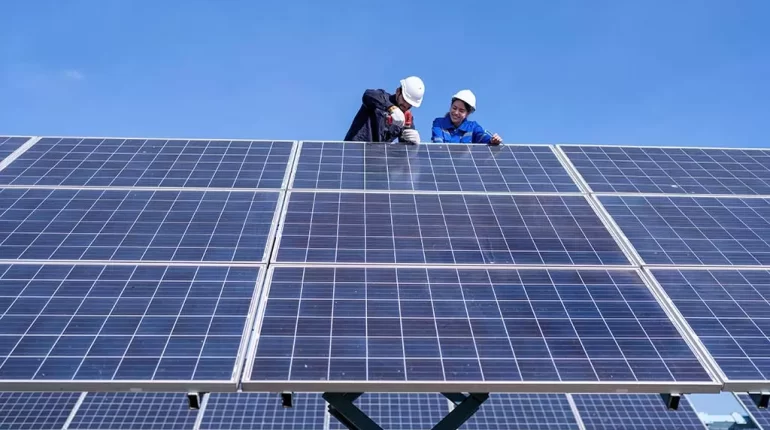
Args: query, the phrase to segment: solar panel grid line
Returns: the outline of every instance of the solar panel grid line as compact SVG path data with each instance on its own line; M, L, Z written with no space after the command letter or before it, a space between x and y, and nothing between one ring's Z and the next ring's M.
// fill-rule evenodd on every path
M95 279L109 280L118 278L105 273L113 265L103 265L99 274L88 279L72 278L68 276L77 266L70 268L67 276L61 276L69 282L91 283L87 292L82 293L76 310L60 315L68 320L61 324L62 328L43 356L37 358L39 362L33 369L34 374L12 378L0 378L0 387L5 390L32 391L50 390L121 391L141 389L148 392L188 390L234 391L237 387L244 361L248 338L254 319L260 287L264 278L265 271L262 267L254 274L255 284L251 288L249 309L239 315L237 310L228 311L237 300L236 288L247 288L250 283L242 279L245 273L227 271L220 279L216 301L202 298L203 288L211 288L209 278L221 275L198 265L194 274L168 273L176 266L167 266L157 278L137 272L141 267L135 266L127 279L135 279L129 282L147 282L152 279L161 280L161 285L154 290L151 295L139 295L127 289L129 284L125 284L119 298L114 300L107 312L108 317L102 320L92 339L81 328L79 332L68 333L72 327L76 332L79 326L85 326L88 318L97 318L98 311L92 310L93 316L85 309L116 295L96 292L100 288L111 288L107 285L99 286ZM39 336L43 340L51 334L37 328L36 333L29 333L42 318L60 318L55 313L43 313L57 298L59 306L78 297L59 292L64 286L63 281L48 296L47 302L37 307L43 310L28 326L12 347L3 342L4 357L0 357L0 371L4 371L4 365L11 360L13 354L25 340ZM110 334L106 328L113 318L128 322L136 317L137 312L128 310L137 300L146 301L146 308L141 315L126 339L126 333L115 331L117 326L111 324ZM229 317L244 318L243 326L237 334L238 344L230 355L221 343L235 336L221 333L231 321ZM195 377L199 373L212 372L206 363L226 360L232 358L233 366L228 377ZM72 376L67 379L49 377L41 373L47 368L49 372L56 371L56 360L61 361L78 359L77 367L71 370L61 369ZM146 379L132 379L120 374L132 371L130 367L149 360L154 363L150 373L144 372ZM166 312L164 304L174 306L174 300L180 295L173 292L186 286L184 280L180 285L181 276L193 276L178 307L178 311ZM187 366L184 362L194 361L187 380L173 375L174 359ZM185 324L207 318L205 333L183 333ZM75 345L68 341L78 340L81 335L86 342L87 350L80 356L71 350ZM23 296L19 295L6 305L0 317L11 315L11 310ZM124 345L111 373L105 365L99 365L100 361L116 361L116 352L121 350L120 344ZM157 324L169 319L169 315L174 318L167 334L163 334L163 328ZM22 365L17 358L36 359L32 349L25 356L16 356L16 366ZM84 376L94 373L93 366L102 367L97 378L80 376L82 368ZM208 305L211 310L196 312L195 306ZM223 302L226 287L228 291L227 303ZM35 296L25 295L24 300L34 300ZM13 332L6 330L3 337L10 336ZM219 325L216 333L210 332L215 325ZM162 288L165 292L162 297L157 296ZM118 305L125 309L120 312L116 311ZM37 273L47 269L41 265ZM44 276L38 280L46 282L48 278ZM168 351L173 342L175 351ZM19 318L22 314L14 312L15 318ZM27 351L36 344L26 345ZM162 342L162 351L159 347L157 340ZM196 289L195 298L189 295ZM163 368L164 375L157 373ZM4 272L0 271L0 282ZM87 368L82 367L90 360ZM133 363L123 363L130 359ZM29 279L38 279L36 275ZM189 352L197 347L197 351ZM82 264L87 267L92 264ZM54 354L57 349L62 350ZM49 365L49 358L53 364Z
M585 426L586 430L643 430L652 429L703 430L708 429L686 396L682 396L677 410L668 410L659 396L651 394L604 394L570 394L577 407L578 413Z
M766 310L770 308L770 299L767 293L770 283L770 272L765 268L740 269L703 267L691 268L670 267L666 268L645 268L648 275L657 285L677 314L677 319L687 326L694 344L702 351L710 366L723 382L723 391L743 392L770 391L770 356L767 349L770 344L770 338L767 334L767 317Z
M589 194L593 192L590 186L583 177L567 155L563 150L560 145L549 145L552 151L568 174L576 184L582 194Z
M62 430L68 430L70 425L77 413L79 409L82 405L85 399L89 392L81 392L79 397L75 405L66 420L63 426L62 425Z
M587 193L586 199L602 221L606 228L618 244L625 254L631 265L635 267L641 267L644 261L638 253L636 249L612 216L606 209L599 198L591 193Z
M326 428L326 404L320 394L299 392L294 394L294 403L292 408L283 408L277 394L260 392L261 393L214 393L207 395L208 399L205 412L199 415L200 419L195 430L247 430L258 429L281 430L317 429Z
M582 430L579 419L570 406L567 395L546 393L540 394L529 393L523 394L511 394L501 393L492 395L479 409L461 428L465 430Z
M640 275L669 318L677 327L682 336L686 338L694 351L700 362L722 385L721 389L724 389L725 376L721 369L693 329L681 313L679 309L669 296L648 267L643 267L640 271Z
M492 262L496 265L601 266L618 265L633 266L627 251L620 243L588 196L578 194L532 195L510 193L501 195L470 193L414 193L364 192L348 190L302 191L289 190L281 214L270 264L285 263L301 263L311 265L322 263L347 264L411 264L416 265L439 264L473 265ZM394 204L398 204L398 219L414 219L400 226L395 224ZM534 237L528 223L542 236ZM527 234L523 242L519 236L522 228ZM426 223L420 222L420 216L431 220ZM455 234L459 227L462 235Z
M298 162L289 184L290 190L324 190L328 191L357 190L362 192L379 191L389 191L394 193L415 192L443 193L448 192L493 193L528 193L532 194L581 193L581 189L566 170L551 146L547 145L503 146L475 146L463 144L436 144L415 146L398 144L312 141L301 141Z
M4 247L0 261L71 260L98 262L107 261L166 261L180 263L207 263L211 262L264 264L268 261L281 213L280 204L285 196L283 191L230 190L226 191L158 190L148 191L104 189L88 190L64 188L42 190L34 187L13 190L0 187L0 198L4 198L7 207L0 209L0 247ZM160 222L150 214L162 211L163 218ZM196 229L193 235L182 235L180 228L185 230ZM261 253L250 258L246 252L250 250ZM33 208L28 202L38 200ZM206 210L199 210L205 201ZM100 259L106 252L108 260ZM190 212L191 204L198 208ZM197 256L200 260L186 259ZM267 220L268 213L271 217L268 226ZM147 255L151 250L153 257Z
M586 430L586 427L583 421L578 408L571 393L564 393L565 396L569 405L573 415L580 430Z
M36 392L32 393L14 392L0 392L0 429L7 430L25 429L30 430L55 430L62 429L68 416L72 413L80 394L68 392Z
M650 147L591 145L560 145L558 149L568 156L573 155L585 182L595 184L591 191L612 192L648 192L658 194L682 193L688 195L765 195L770 194L770 154L762 148L742 149L738 148L682 147Z
M0 173L9 165L30 148L42 138L39 137L32 137L24 143L15 149L7 155L3 156L1 155L6 154L4 150L0 155Z
M43 138L35 147L11 165L10 171L0 175L0 183L11 185L108 186L149 187L165 188L169 187L279 190L286 188L290 171L289 166L296 149L296 141L205 141L170 139L162 140L140 139L108 139L76 138L67 139Z
M371 393L367 392L360 396L354 403L357 407L382 428L389 430L408 430L432 428L451 411L449 403L445 397L438 393ZM330 416L327 409L327 415L329 423L328 430L348 430L335 418Z
M742 403L749 417L758 428L760 430L770 430L770 409L759 409L756 405L751 397L746 393L732 393L738 402Z
M770 196L710 196L626 195L603 194L594 196L599 202L640 257L643 264L648 267L660 267L675 266L679 267L702 266L734 268L770 267L770 235L765 227L765 220L770 217Z
M542 346L547 350L548 355L547 359L555 365L554 370L556 379L551 380L547 375L543 380L538 380L531 375L525 380L520 380L520 377L504 381L499 380L492 372L489 377L484 380L464 379L466 380L454 380L448 377L445 379L429 379L422 380L418 377L414 378L405 376L404 378L400 379L387 378L383 379L379 376L372 377L369 366L359 370L352 370L350 374L354 376L360 371L364 372L360 378L343 376L340 380L339 375L331 373L335 365L333 364L323 366L323 377L315 380L301 375L296 377L291 376L291 372L295 369L295 364L289 364L287 370L286 378L276 376L269 372L274 372L275 367L263 367L266 366L273 366L271 358L261 359L266 353L258 353L260 346L260 341L273 342L276 334L271 332L275 329L271 328L269 333L264 328L274 326L274 319L278 314L273 313L272 319L269 326L265 326L265 319L267 315L266 309L274 299L270 299L271 286L282 297L289 297L281 285L275 286L272 280L276 270L299 269L303 271L309 270L317 272L318 267L314 266L298 265L291 266L287 265L271 265L266 276L264 287L256 319L254 341L250 343L246 368L241 379L243 385L242 386L245 391L282 391L286 390L305 391L337 391L341 390L350 391L359 391L368 392L375 391L392 392L396 391L411 392L425 392L436 391L440 392L459 391L482 391L505 392L549 392L555 388L560 391L572 391L603 392L607 390L613 391L625 389L641 392L662 392L690 390L689 392L717 392L721 386L721 383L707 368L703 367L703 375L692 377L692 382L687 376L681 377L681 369L676 371L680 376L671 373L673 368L681 368L683 362L680 362L684 354L688 354L687 366L691 367L696 366L702 366L702 361L695 350L688 344L686 338L682 337L682 327L669 319L672 325L673 330L681 341L681 345L675 346L669 342L667 348L675 348L667 352L666 357L662 356L659 348L664 346L663 344L659 347L652 345L658 345L661 340L656 338L663 335L661 334L654 335L654 340L651 333L645 332L643 337L649 345L651 349L655 354L653 360L668 368L668 377L660 380L661 376L656 376L657 380L653 380L648 376L642 376L646 370L638 367L643 364L639 359L648 359L638 355L643 351L636 351L633 365L630 358L626 358L622 348L631 347L631 345L621 346L618 344L619 340L627 344L630 340L624 338L621 332L617 332L618 338L613 341L617 348L622 360L626 363L626 368L630 369L634 368L641 372L638 377L631 376L634 381L633 385L621 380L621 377L616 377L617 381L598 378L592 380L576 378L568 376L570 373L569 366L560 370L568 372L566 375L559 376L560 369L557 364L564 360L564 352L562 351L558 361L551 353L551 348L547 343ZM312 356L297 352L303 349L308 350L309 346L307 343L299 344L297 339L310 340L309 333L300 333L298 331L301 326L317 325L317 322L303 322L303 316L289 318L294 321L291 327L291 340L288 348L293 351L298 355L299 359L291 358L292 361L298 360L300 361L307 360L301 356L312 357ZM339 328L337 323L330 323L331 330L329 339L326 341L320 338L312 341L314 344L317 340L320 346L326 349L323 360L333 359L328 363L333 363L336 355L332 353L332 349L337 342L334 339ZM475 340L475 331L470 331L468 335L469 340L473 345L474 351L473 355L477 363L477 367L482 368L484 364L478 350L479 340ZM381 354L371 352L369 342L377 339L368 336L368 341L363 346L368 361L373 364L382 359L376 357ZM496 271L501 274L517 270L503 267L496 267L487 269L470 269L469 272L483 272L492 273ZM444 366L444 362L447 357L443 357L443 350L440 346L436 352L440 365L439 371L445 375L449 375L448 370ZM406 351L406 346L405 325L400 324L398 329L401 334L399 341L400 346L398 350ZM619 268L609 269L593 270L594 273L601 272L623 274L623 272L637 272L632 269ZM440 333L437 325L433 325L433 335L437 339L452 340L445 336L452 337L452 334ZM642 288L642 290L636 293L626 292L625 294L638 294L645 290L647 292L642 294L649 294L649 288L644 280L640 279L639 284L636 288ZM407 369L411 369L415 366L408 367L406 363L407 358L413 361L416 359L401 355L396 354L396 359L401 361ZM442 266L441 268L431 267L425 267L424 270L434 270L438 271L443 269L460 270L455 266ZM521 269L517 271L522 273L529 271L531 273L551 270L551 268L539 268L535 269ZM431 308L429 319L437 322L441 320L437 316L435 308ZM578 348L583 351L590 351L591 349L584 345L580 335L576 335L580 344ZM305 287L304 281L293 281L292 283L296 282L297 288L301 297L302 292ZM324 266L324 268L338 270L354 270L354 268L338 266ZM364 307L362 317L368 320L371 317L367 315L369 309L377 309L369 305ZM520 362L516 361L515 364L511 364L513 371L517 371L517 375L524 374L518 366ZM593 363L589 363L590 369L588 371L594 375L604 374L598 370L593 368ZM372 286L364 287L363 298L367 303L371 300L367 298L369 290ZM613 319L613 324L609 325L603 316L599 319L605 327L612 327L617 324ZM467 304L472 303L465 300L458 301L466 304L465 311L465 319L468 320L469 316ZM650 325L639 320L638 317L634 317L630 320L635 320L637 325L641 323L640 327ZM595 359L601 361L601 357L588 352L589 361ZM511 345L511 337L505 340L509 350L518 350ZM657 302L657 298L653 296L647 298L653 301L644 306L656 306L652 304ZM317 282L313 281L308 286L314 290L318 290ZM417 270L412 267L408 268L401 266L392 266L404 270ZM336 298L336 287L333 287L329 294ZM398 308L399 320L403 320L402 308ZM263 376L267 372L274 376L266 377L260 376L256 373L260 371ZM433 297L431 289L426 294L435 302L436 298ZM355 283L349 285L354 287L356 281L351 278L346 280L346 284L352 281ZM368 266L362 266L358 269L365 270L373 270ZM346 320L350 317L356 317L355 313L341 318ZM329 274L330 279L336 279L337 273ZM571 268L570 271L582 271L584 268ZM593 269L586 269L585 275L590 275ZM591 300L595 309L598 302L592 300ZM576 330L575 325L571 324L573 334ZM498 314L500 311L500 302L497 302ZM325 323L321 320L318 320L322 328ZM307 276L317 277L317 274L307 274ZM599 353L593 345L594 354ZM312 303L314 300L304 299L309 301L305 303ZM504 359L507 357L495 356L499 359ZM668 313L664 311L665 317L669 318ZM383 269L381 266L373 269L376 270ZM400 291L393 295L399 297ZM274 348L274 346L266 346L263 348ZM534 322L540 327L540 321ZM342 296L343 299L347 299L351 297ZM559 269L553 269L554 272L559 272ZM533 304L530 298L527 303ZM543 328L539 328L539 332L543 332ZM589 339L595 343L597 339ZM265 365L257 364L257 360ZM465 296L462 290L459 294ZM487 344L490 339L484 339ZM487 352L485 357L491 357ZM450 360L455 360L456 358L449 357ZM565 304L563 297L560 301ZM628 350L634 353L633 348ZM679 358L666 358L670 356ZM584 327L581 332L586 332ZM641 300L638 296L635 300ZM555 337L552 341L558 341ZM339 357L336 359L342 359L345 357ZM669 368L667 363L673 366ZM404 306L409 303L405 303L401 305ZM708 378L708 381L701 378ZM340 289L345 285L340 285ZM600 294L598 290L595 294ZM376 315L371 316L376 319ZM348 300L342 300L344 303ZM439 300L441 303L445 300ZM630 333L625 336L631 336ZM352 319L350 322L355 323ZM658 302L657 306L661 306ZM298 305L302 307L306 305ZM645 357L649 354L645 353ZM344 359L350 361L352 359ZM303 332L308 331L303 329ZM494 275L498 277L501 275ZM376 337L380 335L373 335ZM342 338L337 337L338 340ZM276 359L279 361L283 359ZM569 380L573 378L576 380ZM411 336L416 334L412 333ZM675 350L679 351L674 353ZM489 360L489 358L483 360Z
M186 396L182 393L174 393L168 392L152 393L138 392L132 393L88 392L81 405L66 430L193 430L196 419L204 413L203 405L199 410L191 410L188 405Z

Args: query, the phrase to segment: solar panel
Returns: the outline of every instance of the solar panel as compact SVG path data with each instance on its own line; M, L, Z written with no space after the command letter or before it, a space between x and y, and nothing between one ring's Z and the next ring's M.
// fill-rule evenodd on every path
M0 189L0 259L172 261L220 261L261 262L267 258L266 244L273 229L273 223L280 192L126 191L122 190L16 189Z
M594 192L717 194L770 194L770 152L763 150L722 149L700 148L596 146L559 146Z
M328 189L377 190L507 192L579 192L579 189L549 146L506 146L433 144L414 146L373 143L303 142L292 188L297 189Z
M572 396L576 405L586 430L637 430L660 429L693 430L706 430L707 428L700 420L696 412L686 398L682 396L677 410L668 410L659 395L650 394L581 394Z
M575 416L565 394L493 394L461 428L465 430L580 430Z
M12 392L0 392L0 429L11 430L23 429L30 430L46 430L62 428L80 397L80 393L65 393L31 392L24 393Z
M184 393L88 393L79 408L69 426L68 430L193 430L199 410L189 409L187 398Z
M632 197L604 196L599 199L646 264L691 265L770 265L770 231L767 227L767 221L770 217L770 200L755 198L668 197Z
M15 151L30 139L30 137L10 136L0 136L0 163L8 156Z
M630 262L584 196L461 195L310 192L290 192L275 261L297 263L400 263L423 264L499 264L626 265Z
M393 430L403 430L426 429L431 428L446 416L449 411L449 404L446 398L440 394L428 393L365 393L354 402L362 411L384 429ZM336 418L330 417L329 430L348 430Z
M770 410L766 409L759 409L749 395L745 394L737 394L738 399L742 402L744 406L751 415L751 417L760 428L765 430L770 429Z
M392 381L409 381L415 390L425 384L440 383L443 391L471 383L487 384L494 391L514 391L526 388L526 383L563 382L593 384L612 383L614 391L626 383L638 390L642 386L636 382L653 381L676 384L691 381L710 385L712 380L635 270L528 269L524 270L490 269L363 268L273 267L258 318L258 336L248 357L243 389L303 389L321 381L348 382L337 388L370 391L393 391Z
M251 430L256 429L287 430L324 429L324 423L325 403L320 394L314 393L298 393L294 394L293 408L283 408L280 399L275 393L212 393L209 397L199 430Z
M763 270L654 270L653 275L719 366L729 382L742 381L762 381L765 388L770 381L770 272ZM729 390L740 388L727 386Z
M151 381L153 387L179 382L175 387L194 381L196 389L209 383L226 388L233 388L245 331L249 330L253 314L252 303L261 268L109 265L14 264L0 266L0 381L7 386L40 386L50 390L56 387L90 387L89 380L111 388L117 382L142 384Z
M287 169L294 142L248 141L167 140L79 138L54 138L48 137L40 140L0 173L0 183L18 185L120 186L171 187L270 188L281 188L287 175Z

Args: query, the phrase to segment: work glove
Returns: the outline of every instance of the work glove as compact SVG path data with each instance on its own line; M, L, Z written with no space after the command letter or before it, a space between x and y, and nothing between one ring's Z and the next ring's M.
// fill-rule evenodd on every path
M420 142L420 137L418 131L415 129L405 129L402 133L401 137L406 141L413 144L419 144Z
M390 108L389 123L399 127L403 127L405 122L405 118L404 114L399 107L395 106Z

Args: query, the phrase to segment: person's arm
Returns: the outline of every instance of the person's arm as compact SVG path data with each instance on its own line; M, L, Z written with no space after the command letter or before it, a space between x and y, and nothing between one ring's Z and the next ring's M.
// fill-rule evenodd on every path
M437 119L433 121L432 128L432 134L431 141L434 143L443 143L444 141L444 133L442 128L441 127L438 119Z
M371 110L375 109L387 112L390 107L394 106L389 99L389 94L383 90L379 89L369 89L364 92L362 98L362 102L364 106Z
M473 136L472 143L481 143L488 144L491 142L493 135L491 132L489 132L477 123L474 127L473 132Z

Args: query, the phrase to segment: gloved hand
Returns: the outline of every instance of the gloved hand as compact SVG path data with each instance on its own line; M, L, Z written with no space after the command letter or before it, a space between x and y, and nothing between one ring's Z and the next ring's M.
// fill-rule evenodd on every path
M403 127L405 122L405 118L404 114L399 107L395 106L390 108L390 114L389 118L391 123L399 127Z
M405 129L402 133L401 137L408 142L414 144L419 144L420 142L420 137L418 131L415 129Z

